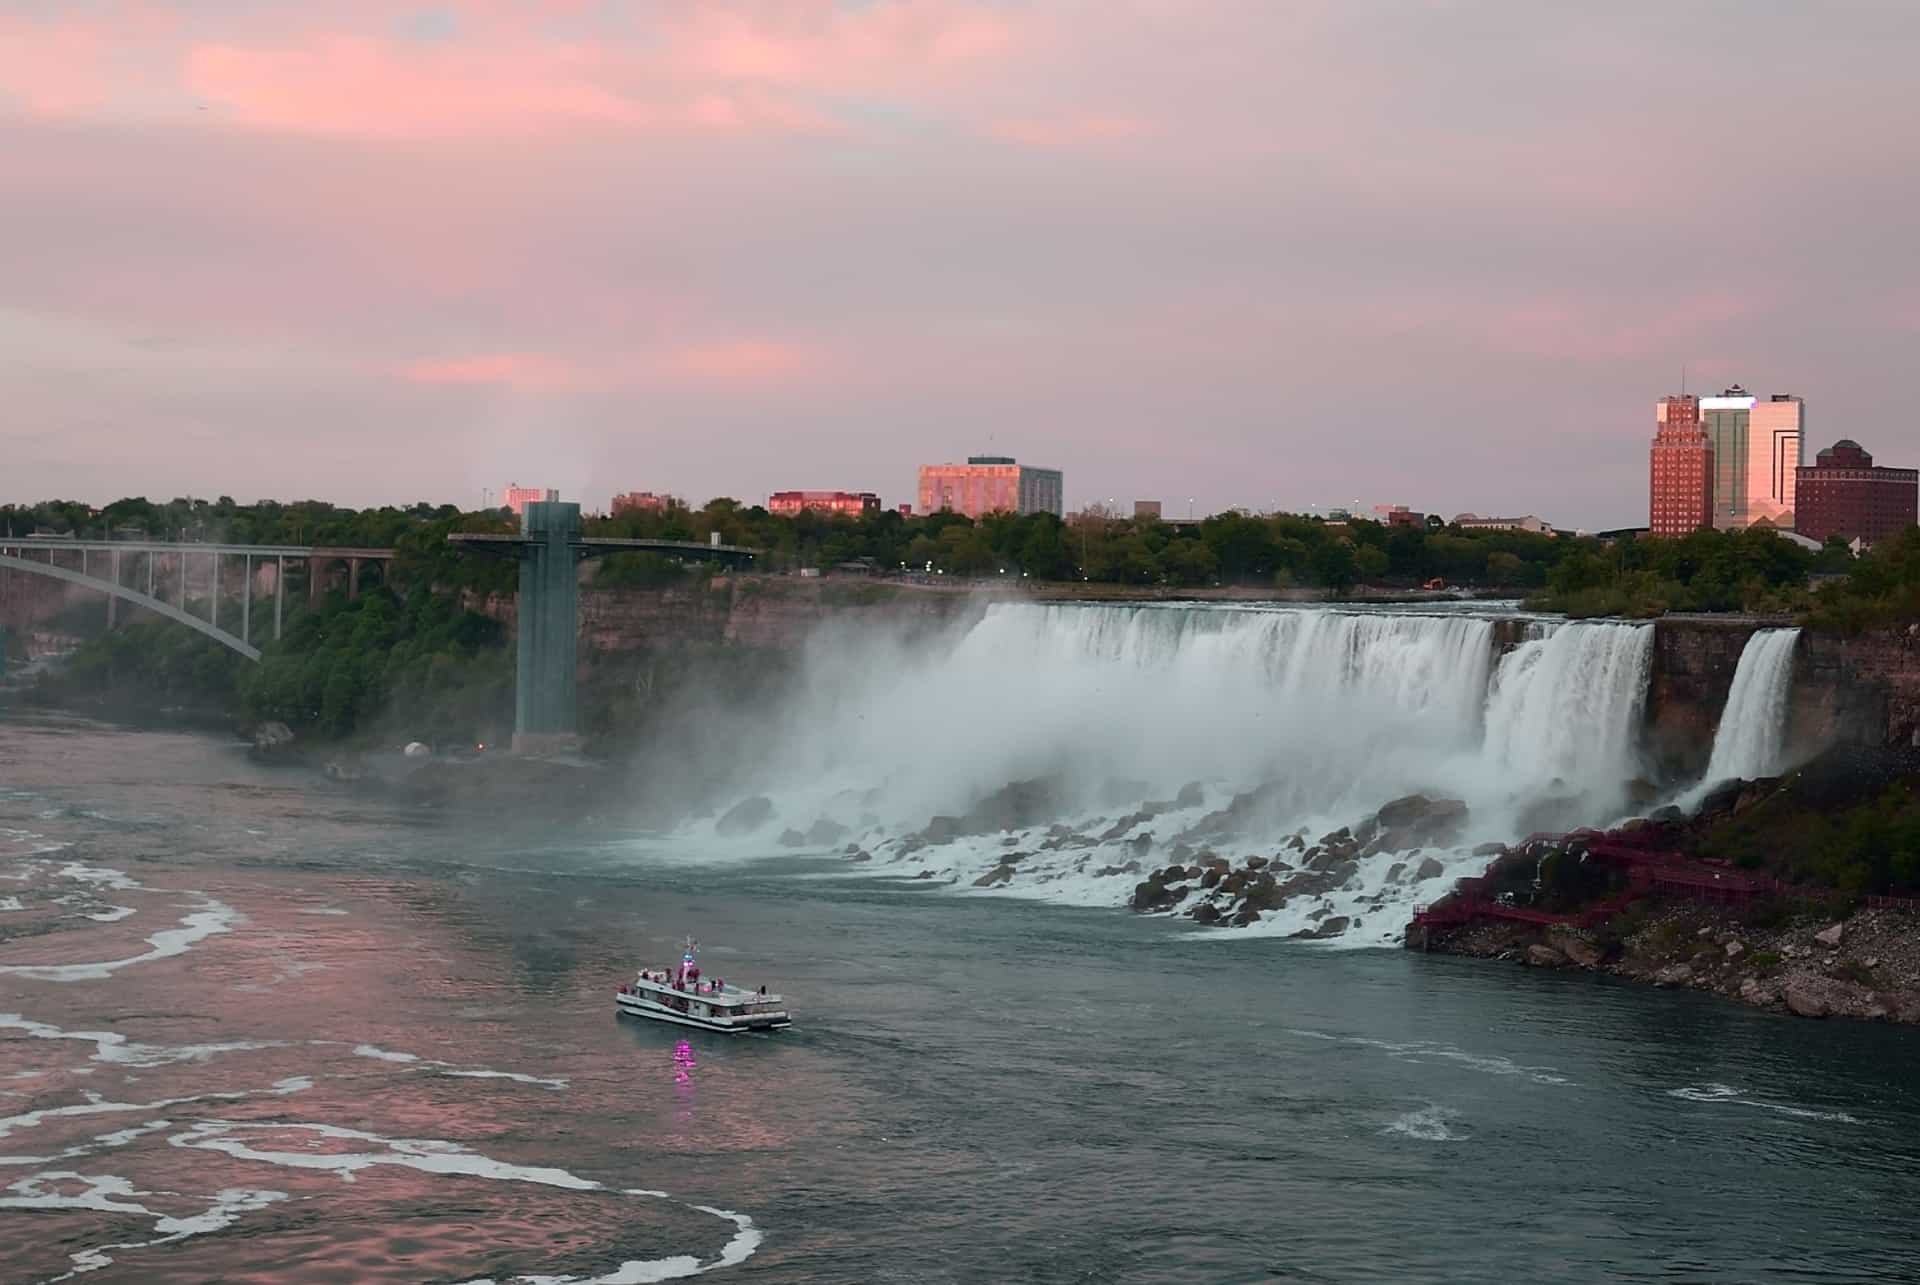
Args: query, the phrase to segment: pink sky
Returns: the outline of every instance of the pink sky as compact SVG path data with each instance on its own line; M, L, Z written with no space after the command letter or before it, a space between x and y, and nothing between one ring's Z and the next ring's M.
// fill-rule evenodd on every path
M1911 226L1920 195L1920 120L1911 70L1920 6L1873 0L1620 0L1604 5L1382 0L766 0L754 3L456 0L439 4L0 1L0 500L186 495L473 503L513 479L597 504L626 489L761 500L772 489L845 487L910 500L915 466L990 451L1065 469L1069 504L1160 497L1172 512L1401 501L1430 511L1526 512L1589 528L1642 521L1651 403L1680 381L1805 395L1814 446L1853 435L1889 464L1920 464L1920 430L1903 387L1920 320Z

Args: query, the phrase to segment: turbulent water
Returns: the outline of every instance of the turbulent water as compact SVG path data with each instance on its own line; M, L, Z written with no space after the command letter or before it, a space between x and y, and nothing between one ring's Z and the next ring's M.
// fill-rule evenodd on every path
M723 816L688 831L701 842L725 841L742 853L762 852L783 831L789 844L852 844L900 874L969 886L1013 857L1014 872L996 892L1088 906L1124 903L1144 870L1198 849L1236 861L1360 821L1391 800L1414 794L1465 801L1468 821L1442 845L1374 851L1339 890L1295 897L1249 931L1287 935L1334 916L1349 919L1348 945L1395 940L1415 903L1433 898L1478 864L1471 849L1543 829L1607 823L1624 815L1630 782L1641 773L1637 736L1648 676L1651 628L1633 624L1532 622L1525 640L1501 654L1486 616L1284 609L997 604L949 645L908 650L838 636L812 658L809 688L776 725L781 752L741 792L761 792L773 805L757 827ZM1045 806L970 824L971 810L1018 782L1040 782ZM926 832L943 815L971 833Z
M1756 630L1743 648L1716 735L1703 785L1709 787L1729 780L1758 778L1777 774L1780 770L1795 648L1801 633L1799 628Z
M1180 921L945 895L799 854L745 862L702 844L644 846L614 818L419 812L285 769L265 770L216 739L0 718L0 1280L29 1282L735 1281L1202 1285L1262 1281L1909 1281L1920 1277L1909 1199L1920 1147L1912 1030L1797 1022L1700 996L1405 951L1318 951L1270 940L1225 953ZM781 989L800 1023L780 1036L729 1038L617 1019L610 996L640 962L663 963L688 931L728 978ZM1610 668L1604 656L1540 648L1522 681ZM1469 705L1444 712L1468 758L1496 755Z

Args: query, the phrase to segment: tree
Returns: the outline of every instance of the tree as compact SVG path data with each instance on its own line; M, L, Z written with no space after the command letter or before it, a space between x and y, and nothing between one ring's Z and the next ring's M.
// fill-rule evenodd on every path
M1353 585L1357 568L1353 547L1341 539L1324 541L1310 556L1310 566L1315 582L1333 591L1344 591Z

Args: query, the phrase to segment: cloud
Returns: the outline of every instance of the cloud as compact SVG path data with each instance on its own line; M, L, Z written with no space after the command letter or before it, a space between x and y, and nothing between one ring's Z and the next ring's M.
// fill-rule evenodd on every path
M579 386L583 381L581 371L562 359L531 353L489 353L411 361L399 368L398 375L407 382L425 385L477 385L540 389L561 389Z
M990 135L1003 141L1041 148L1065 148L1103 145L1139 139L1148 133L1147 125L1139 119L1122 115L1084 114L1050 119L1005 120L994 123L989 129Z

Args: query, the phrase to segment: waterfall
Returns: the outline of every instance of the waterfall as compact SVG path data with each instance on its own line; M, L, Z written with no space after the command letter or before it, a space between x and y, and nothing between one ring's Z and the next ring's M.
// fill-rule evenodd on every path
M1716 734L1702 787L1709 787L1731 780L1775 776L1780 770L1794 655L1800 632L1799 628L1758 630L1750 636L1743 648Z
M1291 852L1408 794L1461 801L1465 820L1441 842L1392 834L1404 851L1373 844L1339 885L1291 898L1252 931L1290 932L1348 920L1347 942L1384 942L1400 931L1410 908L1485 863L1471 847L1546 827L1616 821L1638 764L1636 736L1651 658L1651 628L1622 624L1541 622L1495 664L1494 625L1485 615L1238 606L1001 604L933 643L838 629L809 652L804 689L764 720L758 760L731 797L764 796L767 804L698 824L680 846L761 856L778 846L817 850L852 845L872 855L860 872L929 878L969 888L983 879L998 892L1078 904L1124 904L1144 871L1209 853L1235 862Z
M1652 631L1648 627L1619 624L1566 625L1526 641L1503 658L1488 701L1486 751L1490 760L1522 787L1557 787L1604 793L1624 783L1633 773L1636 739L1651 660Z

